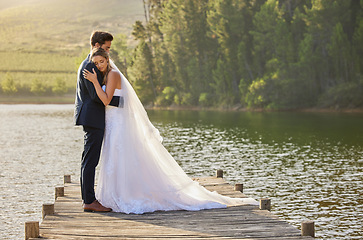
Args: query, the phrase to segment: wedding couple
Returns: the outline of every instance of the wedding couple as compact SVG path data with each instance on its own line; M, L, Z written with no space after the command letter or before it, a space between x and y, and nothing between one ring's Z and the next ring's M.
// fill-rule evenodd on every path
M84 133L84 150L82 154L81 175L81 188L84 211L90 211L105 212L109 211L139 214L161 210L189 210L194 211L203 209L222 208L233 205L240 205L247 204L258 205L253 198L231 198L207 190L189 178L162 144L162 138L157 130L150 121L144 108L131 85L111 60L109 56L113 36L108 32L95 31L90 38L91 52L79 67L78 74L75 107L75 124L83 126ZM96 192L94 191L95 169L98 164L101 154L101 164Z

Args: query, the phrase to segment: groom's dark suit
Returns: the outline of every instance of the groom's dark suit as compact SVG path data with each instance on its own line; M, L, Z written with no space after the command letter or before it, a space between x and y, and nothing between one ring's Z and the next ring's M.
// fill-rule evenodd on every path
M85 133L84 138L84 150L82 154L81 175L80 179L81 183L82 198L85 204L89 204L96 200L94 190L95 169L98 164L100 155L104 132L105 124L105 107L101 100L100 100L92 83L83 77L83 70L86 69L91 72L93 67L97 73L98 79L102 87L102 78L100 73L94 64L90 60L90 54L88 57L83 61L78 70L76 95L74 120L76 125L82 125ZM115 106L119 106L119 97L113 97L110 105Z

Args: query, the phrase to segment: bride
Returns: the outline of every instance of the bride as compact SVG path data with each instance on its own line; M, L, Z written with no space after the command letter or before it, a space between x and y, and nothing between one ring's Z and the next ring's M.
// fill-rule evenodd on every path
M101 73L104 80L103 87L98 83L96 71L91 72L84 70L84 77L93 83L98 96L106 106L106 123L99 176L96 192L96 197L102 205L111 208L115 212L119 212L140 214L160 210L186 210L195 211L203 209L222 208L229 206L248 204L255 205L259 204L252 198L231 198L209 191L190 178L186 174L162 144L162 138L157 130L150 121L145 110L131 85L110 59L108 53L101 48L94 49L90 58ZM122 107L107 106L113 96L120 96Z

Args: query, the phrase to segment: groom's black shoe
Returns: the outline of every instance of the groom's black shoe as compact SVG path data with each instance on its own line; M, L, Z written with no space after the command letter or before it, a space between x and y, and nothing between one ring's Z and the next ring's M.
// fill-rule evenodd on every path
M84 212L109 212L113 210L110 208L105 207L102 205L96 200L90 204L84 204L83 208L84 210Z

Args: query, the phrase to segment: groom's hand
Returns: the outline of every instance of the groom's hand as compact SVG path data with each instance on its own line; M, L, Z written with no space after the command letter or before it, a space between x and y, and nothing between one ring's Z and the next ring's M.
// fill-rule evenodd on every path
M92 100L103 105L103 103L100 99L97 94L93 83L85 78L83 70L80 74L82 81L86 87L87 90ZM89 62L84 68L84 70L88 70L86 71L91 72L95 71L95 72L97 75L97 79L102 85L102 77L99 71L96 67L93 62Z

